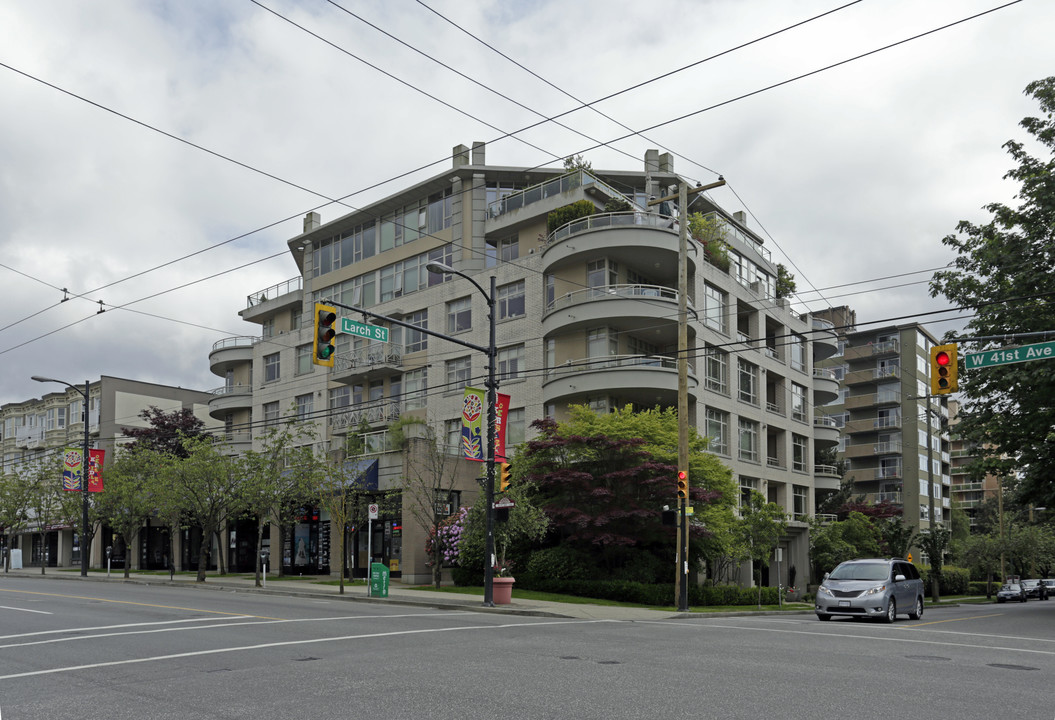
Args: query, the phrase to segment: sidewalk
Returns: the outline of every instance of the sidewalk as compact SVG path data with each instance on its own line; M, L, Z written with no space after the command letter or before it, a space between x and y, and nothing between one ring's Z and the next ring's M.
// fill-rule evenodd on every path
M518 599L514 587L512 604L484 607L482 596L414 589L397 583L390 583L388 598L372 598L367 596L368 587L363 585L346 586L342 596L338 585L316 584L314 576L301 579L268 579L265 587L255 587L254 580L237 575L221 576L209 575L204 583L197 583L194 575L177 574L172 581L165 575L131 574L128 580L124 579L123 570L111 572L108 578L105 571L91 570L87 578L81 578L78 570L51 568L42 576L38 566L0 573L0 586L7 579L71 580L106 583L124 583L153 586L181 586L191 590L216 590L304 597L324 597L334 600L423 607L451 610L474 611L536 617L626 621L645 620L659 620L682 617L702 617L698 614L640 608Z

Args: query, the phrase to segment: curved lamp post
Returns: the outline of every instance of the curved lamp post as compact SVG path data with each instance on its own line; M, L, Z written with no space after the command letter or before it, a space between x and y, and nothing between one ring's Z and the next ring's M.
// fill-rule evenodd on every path
M45 383L59 383L67 386L81 394L83 398L83 423L84 429L81 471L82 512L81 547L81 576L85 578L88 574L90 549L89 542L89 506L88 483L88 471L90 463L89 454L90 437L89 432L89 381L85 381L83 390L76 386L63 380L31 375L32 380Z
M494 503L497 387L496 370L496 315L495 311L496 277L492 275L490 279L490 292L485 291L483 287L472 278L444 263L431 261L426 264L426 269L431 273L457 275L473 284L486 299L489 316L489 341L487 346L488 366L487 388L488 422L486 459L486 538L484 580L484 607L494 607L493 595L494 559L495 546L494 539Z

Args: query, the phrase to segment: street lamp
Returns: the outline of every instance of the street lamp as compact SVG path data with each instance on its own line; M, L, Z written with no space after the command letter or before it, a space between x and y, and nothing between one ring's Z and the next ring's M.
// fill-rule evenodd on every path
M85 381L84 390L66 381L38 376L31 376L32 380L45 383L52 382L66 385L83 396L83 419L84 431L81 470L82 511L81 550L81 577L87 577L89 565L89 555L90 547L88 543L89 533L89 506L88 483L88 472L90 464L89 453L89 381Z
M426 264L426 269L430 272L440 274L454 274L466 279L476 287L486 299L489 316L489 340L486 350L488 358L488 377L486 382L487 392L488 420L486 470L486 539L484 581L484 606L493 608L493 571L495 546L494 541L494 503L497 387L496 372L496 314L495 310L496 278L493 274L490 278L490 292L486 291L476 280L444 263L431 261Z

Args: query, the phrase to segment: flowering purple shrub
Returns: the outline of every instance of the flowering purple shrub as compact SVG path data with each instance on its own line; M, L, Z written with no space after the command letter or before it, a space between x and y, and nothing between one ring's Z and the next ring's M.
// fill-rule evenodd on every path
M428 567L433 567L435 563L436 551L435 543L438 537L440 555L442 566L453 566L457 564L458 550L468 513L468 508L462 507L455 513L440 522L437 528L426 538L425 547Z

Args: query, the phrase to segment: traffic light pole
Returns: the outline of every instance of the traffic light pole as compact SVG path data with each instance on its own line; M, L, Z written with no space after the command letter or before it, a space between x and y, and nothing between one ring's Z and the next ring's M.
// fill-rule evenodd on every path
M720 177L718 181L689 190L684 182L679 182L678 194L650 200L648 206L653 206L676 199L678 203L679 219L678 293L678 469L687 471L689 466L688 430L689 416L688 389L688 330L687 326L688 310L687 300L688 294L687 250L688 246L688 196L726 185L725 179ZM679 611L688 611L688 539L687 506L689 501L687 497L679 500L680 510L676 579L676 600Z

